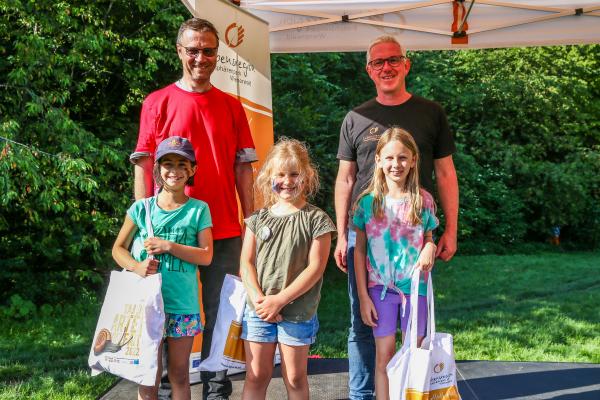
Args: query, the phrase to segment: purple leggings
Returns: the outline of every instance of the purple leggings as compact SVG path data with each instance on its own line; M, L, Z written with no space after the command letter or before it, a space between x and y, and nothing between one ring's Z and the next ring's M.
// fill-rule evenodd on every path
M388 289L383 302L379 299L384 286L379 285L369 289L369 295L374 304L378 315L377 326L372 328L374 337L381 337L395 335L397 329L398 317L400 317L401 330L405 333L410 316L410 295L403 295L406 299L405 307L403 307L402 296L396 292ZM418 296L418 331L417 329L418 336L425 336L427 323L427 300L426 296Z

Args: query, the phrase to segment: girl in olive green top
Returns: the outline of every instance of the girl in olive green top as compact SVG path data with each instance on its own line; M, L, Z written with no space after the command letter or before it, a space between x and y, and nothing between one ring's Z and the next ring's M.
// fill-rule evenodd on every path
M332 237L335 233L335 226L325 212L307 202L307 198L317 192L319 181L318 175L309 158L307 148L297 140L285 139L278 142L270 152L257 178L255 187L265 201L265 206L246 219L246 228L241 257L241 276L248 293L247 304L243 320L242 337L245 341L246 361L246 377L242 399L265 399L267 388L272 375L273 359L277 344L285 367L282 371L289 398L308 399L307 361L310 344L314 342L319 325L316 313L319 301L323 274L329 254Z

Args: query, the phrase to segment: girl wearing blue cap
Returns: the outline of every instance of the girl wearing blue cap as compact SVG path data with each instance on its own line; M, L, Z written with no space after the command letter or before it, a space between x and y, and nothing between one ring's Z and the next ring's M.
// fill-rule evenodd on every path
M148 237L145 220L144 200L136 201L129 209L112 250L113 258L122 267L144 277L160 272L162 276L162 292L166 317L164 336L168 343L168 374L171 385L173 399L189 399L191 395L189 380L189 359L194 337L202 331L198 292L197 265L210 265L213 252L210 212L205 202L188 197L185 193L185 185L193 185L193 178L196 171L196 160L191 143L186 139L174 135L162 141L158 146L155 157L154 177L160 193L149 199L151 222L155 237ZM158 382L162 374L162 348L161 344L158 361L159 367L155 386L138 386L138 399L158 399ZM129 246L136 235L144 239L143 249L137 254L130 254Z

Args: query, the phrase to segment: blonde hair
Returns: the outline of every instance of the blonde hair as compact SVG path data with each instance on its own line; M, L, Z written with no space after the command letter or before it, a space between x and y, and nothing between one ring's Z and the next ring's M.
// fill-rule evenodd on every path
M418 148L411 134L404 130L398 127L391 127L385 131L379 139L376 149L376 156L378 159L384 146L393 141L399 141L404 146L413 154L415 165L411 169L406 177L404 189L409 194L409 211L407 215L407 222L416 225L422 222L421 215L423 204L423 197L421 193L419 179L419 153ZM375 165L373 176L371 182L366 190L361 193L356 201L355 208L362 197L372 193L373 196L372 210L376 218L382 218L384 215L384 207L385 195L388 191L388 189L383 169Z
M277 202L279 198L272 190L272 181L275 174L282 170L291 169L297 169L299 173L298 179L302 186L302 194L307 199L313 196L319 190L319 178L317 170L311 161L309 155L307 148L303 143L295 139L285 138L281 138L270 151L267 156L264 164L259 172L254 186L257 194L262 197L265 207L269 207Z
M366 53L366 58L367 64L371 61L370 58L370 52L373 47L379 44L384 43L393 43L397 45L400 49L400 52L402 56L406 56L406 51L402 45L400 43L394 36L388 35L384 35L378 37L371 42Z

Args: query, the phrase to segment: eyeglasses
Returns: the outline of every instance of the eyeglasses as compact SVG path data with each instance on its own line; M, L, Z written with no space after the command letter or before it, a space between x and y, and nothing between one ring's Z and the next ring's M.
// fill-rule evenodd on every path
M384 66L386 62L392 67L396 67L400 65L402 61L407 57L404 56L393 56L383 59L376 59L369 62L368 65L372 67L375 70L381 70Z
M184 48L186 55L193 58L197 58L200 54L201 53L206 57L214 57L217 53L218 47L212 47L200 48L190 47L180 46Z

